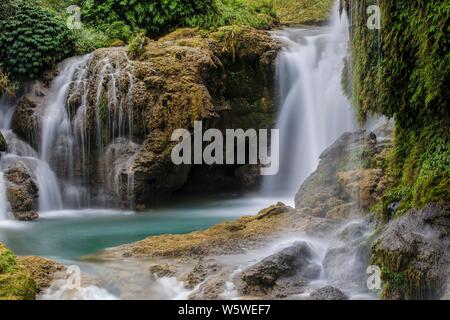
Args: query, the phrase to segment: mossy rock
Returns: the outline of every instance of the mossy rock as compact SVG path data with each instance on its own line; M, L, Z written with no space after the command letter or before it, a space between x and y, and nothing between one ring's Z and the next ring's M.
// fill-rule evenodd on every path
M36 284L27 268L17 260L16 256L8 249L4 245L0 244L0 300L34 300L36 296Z

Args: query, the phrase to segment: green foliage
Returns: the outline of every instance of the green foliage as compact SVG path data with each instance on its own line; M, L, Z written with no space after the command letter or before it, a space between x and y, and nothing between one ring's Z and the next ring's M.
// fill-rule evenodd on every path
M112 31L123 30L110 37L124 40L128 40L141 29L151 36L159 36L180 27L190 27L213 28L231 24L235 24L267 29L276 22L275 14L273 8L272 0L167 0L163 1L155 0L145 0L141 1L129 0L104 0L98 1L86 0L81 2L82 8L82 17L88 24L97 26L109 35L108 31L104 29L104 26L116 24L116 28L108 28Z
M274 26L278 23L273 5L273 1L269 0L248 0L244 1L240 0L224 0L216 2L218 13L217 18L208 27L218 27L228 25L250 26L255 28L264 29L268 29Z
M143 53L144 46L146 41L146 37L144 32L141 32L131 39L128 46L128 52L129 56L133 59L139 56Z
M353 84L352 97L359 112L360 118L363 122L369 114L382 114L388 117L395 117L396 123L394 146L389 166L392 185L383 202L384 214L389 201L402 201L398 214L402 214L411 208L420 207L430 202L450 201L450 134L448 128L450 117L449 95L450 63L449 32L450 5L449 1L431 0L405 1L379 1L382 14L382 27L381 31L368 29L366 7L376 1L364 0L356 2L346 2L353 18L352 34Z
M28 79L37 77L42 71L72 54L74 47L72 34L67 28L62 20L49 12L29 2L18 0L12 3L15 12L10 16L0 22L0 59L6 72L17 78L21 78Z
M87 0L82 3L82 17L89 23L94 23L109 24L119 21L123 22L131 28L144 28L148 34L161 34L177 27L193 24L201 19L201 17L212 13L213 7L210 0L166 0L162 1L156 0L145 0L141 1L131 0L103 0L97 1L91 0Z
M17 267L16 256L9 250L2 247L0 247L0 274L5 273L10 273L15 271Z
M89 53L99 48L108 47L111 43L110 38L104 33L96 28L83 26L83 28L78 30L73 31L75 38L75 50L76 54L81 55Z
M11 82L8 75L3 72L0 65L0 95L4 94L5 93L11 96L15 95L15 94L18 89L18 84L15 82Z

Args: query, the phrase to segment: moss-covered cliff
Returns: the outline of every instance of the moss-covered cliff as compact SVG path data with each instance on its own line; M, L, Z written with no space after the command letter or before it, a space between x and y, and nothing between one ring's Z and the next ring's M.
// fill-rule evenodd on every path
M399 1L386 0L378 1L381 11L381 30L367 28L368 15L367 7L378 2L369 0L353 1L344 1L340 4L351 14L353 88L353 99L358 109L361 120L365 120L369 114L379 114L395 118L396 125L393 150L390 157L389 170L390 185L381 202L377 207L383 222L387 222L394 217L415 213L410 209L419 209L430 203L444 203L450 201L450 133L448 126L450 119L449 97L450 59L448 34L449 28L450 6L448 2L437 0ZM410 288L410 292L420 292L421 283L412 281L413 277L405 276L405 270L410 270L410 262L416 258L403 256L402 251L392 251L402 261L394 271L386 256L378 255L375 260L383 267L386 289L397 286L399 278L404 279L402 286ZM403 298L418 298L418 295L399 295ZM384 298L392 298L386 290Z

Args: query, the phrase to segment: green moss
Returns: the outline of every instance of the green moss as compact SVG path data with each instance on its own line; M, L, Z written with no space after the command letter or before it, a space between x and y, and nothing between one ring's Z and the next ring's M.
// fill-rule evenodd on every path
M411 208L420 208L429 203L437 203L450 201L450 134L448 127L450 116L449 96L450 62L450 52L448 35L450 14L450 2L436 0L390 1L360 0L362 1L340 1L352 18L352 84L351 97L357 107L360 120L364 122L370 114L376 114L395 118L395 130L393 147L387 163L390 186L379 203L374 207L381 222L386 224L391 218L388 207L392 203L399 202L399 207L396 213L397 217L406 214ZM377 252L374 247L374 263L382 267L385 286L383 297L388 298L395 296L406 298L420 297L433 286L423 281L425 277L416 270L411 270L402 265L402 259L408 259L400 253ZM382 30L370 30L367 26L367 6L378 3L382 13Z
M18 263L15 255L1 244L0 245L0 300L34 300L36 295L36 285L30 273L22 264Z
M421 207L430 202L448 201L450 196L450 135L448 129L448 121L450 117L449 94L448 87L450 58L449 43L445 35L448 30L448 22L450 14L450 4L442 1L380 1L382 13L382 30L369 30L366 25L368 17L366 11L367 6L376 2L370 0L358 1L346 4L354 22L352 30L353 84L352 97L358 109L361 121L365 120L369 114L382 114L388 117L395 117L396 123L394 146L389 163L391 186L383 204L384 209L389 201L401 201L400 214L411 208ZM402 190L401 198L392 197L398 190Z

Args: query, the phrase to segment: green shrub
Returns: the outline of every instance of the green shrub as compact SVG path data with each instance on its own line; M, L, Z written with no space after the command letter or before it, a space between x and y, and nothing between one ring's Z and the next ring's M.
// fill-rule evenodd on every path
M82 5L82 16L85 21L92 24L109 24L121 21L133 29L138 29L143 28L148 34L157 35L167 32L177 27L187 25L189 20L192 23L203 16L214 13L214 6L211 5L211 0L144 0L140 1L130 0L102 0L98 1L90 0L85 0Z
M111 44L111 40L106 34L101 31L97 30L96 28L83 26L82 29L76 30L73 31L75 38L75 50L76 54L81 55L89 53L99 48L107 47Z
M74 50L74 45L72 33L60 19L46 10L39 7L29 2L18 0L13 3L15 13L0 22L0 59L6 72L15 78L30 79L39 76L42 71L72 54Z
M144 32L140 32L142 33L138 33L135 37L131 39L129 44L128 47L128 52L129 56L133 59L136 58L142 54L144 46L146 41L146 37Z

